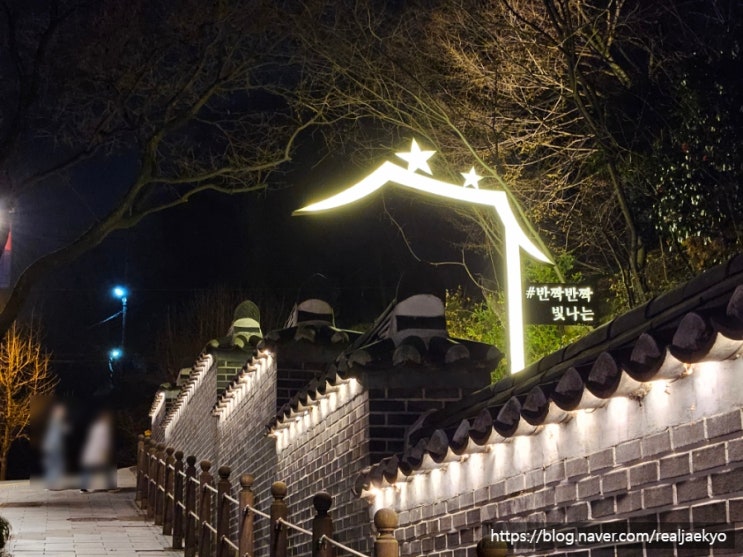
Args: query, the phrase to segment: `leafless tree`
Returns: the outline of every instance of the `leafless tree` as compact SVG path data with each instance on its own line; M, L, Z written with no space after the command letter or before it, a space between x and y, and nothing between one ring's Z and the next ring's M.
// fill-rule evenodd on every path
M292 157L299 135L313 126L328 123L326 115L331 102L303 70L303 62L286 33L279 7L269 0L246 3L227 0L209 3L135 0L131 2L75 0L52 0L27 4L8 1L0 3L0 202L6 211L14 208L20 198L32 196L39 188L53 183L54 195L79 192L69 173L92 159L102 166L114 155L126 156L136 168L124 189L114 192L103 170L94 195L113 200L105 213L97 214L75 239L36 259L20 276L0 314L0 332L9 328L33 285L42 277L101 243L110 233L132 227L149 215L187 202L207 189L228 194L264 191ZM0 217L0 242L8 235L6 214Z
M494 186L505 191L534 238L542 238L544 252L574 253L583 270L606 276L619 274L629 304L646 299L645 254L636 200L653 192L639 192L630 170L634 160L647 151L658 129L645 124L655 116L646 89L662 87L666 63L681 55L668 49L664 33L684 27L675 2L536 0L501 0L490 2L459 0L385 5L363 0L340 7L324 0L307 0L298 17L312 19L317 23L300 28L306 50L315 54L316 71L355 116L357 136L374 145L380 135L409 134L420 137L440 151L438 171L457 179L474 161ZM490 247L498 229L489 213L468 211L462 216L474 222L479 243Z
M32 404L39 399L51 394L56 384L56 379L50 372L49 367L50 355L44 351L40 343L38 329L33 326L23 326L13 323L5 334L0 347L0 481L5 480L7 471L7 459L9 450L14 442L27 436L27 429L32 416Z

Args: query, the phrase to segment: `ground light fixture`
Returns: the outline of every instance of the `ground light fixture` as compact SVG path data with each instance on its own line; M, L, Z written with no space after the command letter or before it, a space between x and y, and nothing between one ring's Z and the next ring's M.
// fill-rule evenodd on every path
M509 340L509 361L511 374L525 368L524 329L521 272L521 249L540 262L551 263L549 257L543 253L524 232L515 216L504 191L479 189L479 182L482 178L473 167L466 173L461 173L464 178L464 185L459 185L432 178L428 161L435 151L421 149L416 141L412 140L410 151L396 153L397 157L407 162L407 168L388 161L383 162L379 167L366 177L335 195L297 210L293 214L302 215L331 210L350 204L367 196L389 183L395 184L427 194L475 205L493 206L503 225L506 260L506 280Z

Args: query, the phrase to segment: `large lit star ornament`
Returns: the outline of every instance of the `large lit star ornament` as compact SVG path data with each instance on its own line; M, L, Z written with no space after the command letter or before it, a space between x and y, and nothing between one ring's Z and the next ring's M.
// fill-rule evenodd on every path
M463 186L464 188L471 187L476 189L480 189L478 183L483 177L477 174L474 167L472 167L469 172L465 173L459 173L465 178L465 182Z
M436 152L432 151L422 151L414 139L409 152L401 152L396 155L409 163L407 169L386 160L365 178L335 195L297 210L294 214L305 214L334 209L358 201L389 183L397 184L426 194L477 205L493 206L503 225L506 261L507 299L509 328L509 361L512 374L525 367L521 271L521 249L540 262L551 262L523 231L511 208L505 191L478 189L478 183L481 178L472 168L469 173L464 173L465 187L435 179L417 172L419 170L431 174L427 161Z
M430 175L432 172L427 161L436 151L422 151L415 140L414 138L411 143L411 148L409 152L399 152L395 155L408 162L408 172L414 172L419 169Z

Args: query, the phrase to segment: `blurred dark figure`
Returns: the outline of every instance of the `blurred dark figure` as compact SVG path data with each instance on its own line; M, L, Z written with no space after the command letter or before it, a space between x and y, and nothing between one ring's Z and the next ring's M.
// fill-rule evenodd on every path
M69 429L67 409L64 403L57 402L51 407L42 443L43 464L45 477L46 487L55 490L62 489L62 483L64 479L66 470L66 439Z
M88 431L87 437L81 455L81 492L90 492L93 479L102 476L105 480L106 489L116 489L116 470L113 464L113 435L114 431L113 414L108 410L103 410L93 422Z

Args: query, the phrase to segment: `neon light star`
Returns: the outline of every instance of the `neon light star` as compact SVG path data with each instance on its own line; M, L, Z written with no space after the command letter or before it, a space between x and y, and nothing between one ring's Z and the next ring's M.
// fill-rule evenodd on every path
M436 151L422 151L415 140L414 138L411 143L411 150L408 152L401 152L395 153L398 157L408 162L408 172L414 172L419 169L430 175L432 172L427 161Z
M465 173L459 173L465 178L465 182L463 186L464 188L471 187L476 189L480 189L478 183L483 177L477 174L475 170L474 165L469 172Z
M510 206L506 193L498 190L482 190L477 187L481 178L472 167L469 173L461 173L465 178L465 187L435 179L415 171L419 170L431 174L427 161L436 151L422 151L414 139L409 152L395 153L409 164L407 169L388 161L384 162L367 176L339 193L295 211L295 215L330 210L358 201L389 183L393 183L427 194L477 205L493 206L503 225L506 262L506 284L509 324L509 362L512 374L524 368L525 361L520 249L539 261L550 263L549 259L523 231Z

